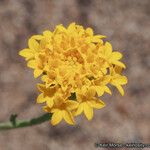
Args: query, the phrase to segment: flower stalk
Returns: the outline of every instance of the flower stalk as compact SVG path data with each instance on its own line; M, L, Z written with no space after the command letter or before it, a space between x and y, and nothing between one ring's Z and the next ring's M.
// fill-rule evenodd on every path
M21 128L37 125L43 123L50 120L51 116L51 114L49 113L45 113L45 114L39 117L30 119L31 120L17 120L16 117L18 116L14 115L11 115L10 120L10 122L2 123L0 123L0 130L7 130L12 129Z

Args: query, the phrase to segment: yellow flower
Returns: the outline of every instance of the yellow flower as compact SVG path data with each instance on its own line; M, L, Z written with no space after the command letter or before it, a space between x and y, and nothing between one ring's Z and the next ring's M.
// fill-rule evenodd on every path
M77 100L79 103L79 105L75 113L75 115L80 115L83 111L88 120L91 120L93 117L93 108L100 109L104 107L105 105L103 101L95 97L96 93L95 89L94 88L90 88L88 89L85 87L84 87L76 93L77 95Z
M52 125L56 125L62 121L63 118L68 124L73 125L75 124L74 118L72 112L72 111L78 107L78 103L76 101L70 100L66 100L59 96L58 95L57 99L54 100L54 106L51 108L47 106L45 107L44 108L45 111L53 113L51 120Z
M29 48L24 49L19 52L19 53L23 58L24 56L26 60L34 59L34 58L36 54L37 52L38 54L39 47L39 43L34 39L30 38L28 41L28 44Z
M107 75L109 76L106 76L94 81L94 85L93 86L96 91L98 96L102 96L104 93L105 92L109 94L112 94L110 89L108 88L107 84L110 82L111 76Z
M37 103L42 103L46 102L47 106L49 106L51 108L53 106L54 102L54 100L56 97L58 89L59 88L55 86L49 87L48 88L43 84L38 84L38 86L37 86L40 92L42 92L37 98Z
M127 84L127 78L122 75L122 69L125 69L125 64L121 62L122 54L117 51L113 51L112 45L108 42L104 42L103 39L107 36L99 35L95 35L92 28L85 28L82 26L72 23L67 27L65 27L61 24L56 26L55 31L46 30L40 35L33 35L28 41L28 47L20 51L19 54L24 57L27 62L27 66L33 69L34 75L35 78L40 77L43 84L38 84L38 88L40 92L39 96L37 98L37 103L45 104L44 110L48 112L53 114L51 122L54 125L58 124L63 118L68 124L75 124L74 117L84 112L84 113L88 120L92 119L93 115L93 108L99 109L104 107L106 105L98 98L106 93L111 94L111 90L109 88L110 84L116 87L123 96L124 92L122 85Z
M122 85L123 85L127 84L127 80L126 76L121 76L123 75L117 74L121 71L117 69L121 69L117 67L115 67L110 70L111 72L111 77L110 84L116 87L123 97L124 93L124 91L122 87Z
M105 59L109 64L112 64L117 65L123 68L125 68L125 66L122 62L118 61L122 58L122 54L118 52L112 52L112 47L110 43L108 42L106 42L104 46L100 47L100 51L99 52L100 57Z

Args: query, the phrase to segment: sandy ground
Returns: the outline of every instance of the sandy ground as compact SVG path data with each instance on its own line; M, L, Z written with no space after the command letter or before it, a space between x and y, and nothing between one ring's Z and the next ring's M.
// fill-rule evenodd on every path
M49 29L53 30L56 25L61 23L67 25L71 22L75 22L85 26L94 28L95 33L105 34L113 45L114 49L118 50L124 54L124 61L127 65L127 69L124 73L128 76L129 82L125 89L125 95L123 98L115 89L113 96L106 95L104 98L107 105L105 108L95 112L95 116L91 122L89 122L83 117L77 119L78 125L72 127L62 123L56 127L52 127L49 122L29 128L0 132L0 150L49 150L53 149L62 150L66 149L71 150L84 150L82 149L91 150L97 149L93 146L95 142L117 142L121 143L130 142L139 142L146 143L150 142L150 91L150 81L149 77L150 71L150 22L149 18L150 14L150 0L42 0L0 0L0 122L7 121L12 113L18 113L20 119L28 119L42 114L43 113L40 106L35 104L35 100L38 93L35 85L38 81L33 79L32 71L26 67L25 61L18 55L18 51L27 46L27 40L31 35L41 33L44 29Z

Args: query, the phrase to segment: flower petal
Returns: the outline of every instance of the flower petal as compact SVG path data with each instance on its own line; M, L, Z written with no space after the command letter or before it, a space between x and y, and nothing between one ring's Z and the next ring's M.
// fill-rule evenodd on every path
M102 96L104 93L104 88L101 86L95 86L96 91L98 96Z
M43 108L42 108L45 112L49 112L54 113L50 111L52 110L47 106L43 106Z
M36 40L40 40L44 38L42 35L35 35L30 38L32 38Z
M122 58L122 54L119 52L113 52L111 55L110 59L113 60L120 60Z
M58 110L59 111L54 112L51 119L51 123L52 125L56 125L62 120L63 116L63 115L62 111Z
M43 93L41 93L37 98L37 103L44 103L46 100L43 95Z
M34 60L30 60L29 62L28 60L27 66L33 69L36 68L37 64L36 66L36 61Z
M93 118L93 108L86 103L85 102L83 106L84 110L84 113L87 119L90 120Z
M45 97L47 106L51 108L52 106L53 108L54 103L53 99L49 97Z
M26 58L27 60L33 58L34 56L34 54L32 50L28 49L24 49L20 51L19 54L21 56Z
M105 49L106 47L105 52L105 53L108 57L109 56L112 54L112 45L108 42L105 43Z
M96 93L96 92L95 88L89 88L89 91L88 89L86 96L88 97L86 98L94 97Z
M87 28L85 32L90 36L93 36L93 29L91 28Z
M116 87L122 96L124 95L124 90L121 85L117 85Z
M37 84L37 87L39 91L44 92L46 91L45 85L43 84Z
M79 104L79 105L75 113L74 114L75 116L79 115L83 112L84 108L83 107L83 103Z
M92 107L98 109L100 109L104 107L105 105L105 104L102 100L98 99L89 101L88 100L88 104Z
M124 68L126 68L125 64L119 61L115 60L113 61L111 61L111 63L121 67Z
M39 44L35 39L31 38L30 38L28 42L28 45L31 50L38 51L39 45Z
M43 32L43 33L44 36L47 40L51 38L52 34L52 32L48 30L47 30Z
M71 113L65 110L63 112L63 117L66 122L71 125L74 125L75 123L75 122Z
M37 69L35 69L34 72L34 78L36 78L40 76L43 72L43 70Z
M69 100L65 103L67 104L67 108L71 110L76 109L79 105L79 103L77 101Z
M122 85L127 84L127 77L126 76L116 75L118 76L114 76L114 79L113 77L111 83L114 85Z
M110 89L106 86L104 86L104 91L109 94L111 95L112 93Z

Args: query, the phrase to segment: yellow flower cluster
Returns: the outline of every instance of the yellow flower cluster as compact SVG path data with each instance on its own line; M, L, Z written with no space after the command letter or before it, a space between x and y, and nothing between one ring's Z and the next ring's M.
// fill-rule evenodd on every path
M124 92L122 85L127 84L127 78L120 73L126 67L120 60L122 58L122 54L118 52L113 52L111 44L102 40L106 36L98 35L94 35L92 29L88 28L84 29L82 26L72 23L66 28L62 25L58 25L53 32L48 30L44 31L42 35L35 35L30 38L28 42L28 48L22 50L18 53L24 57L27 62L27 66L34 69L34 77L36 78L40 76L43 84L38 84L38 88L41 93L37 99L37 103L42 103L46 104L43 107L45 111L53 114L51 120L52 125L56 125L63 119L69 124L75 124L74 117L84 113L88 120L91 120L93 116L93 108L99 109L103 108L105 105L103 101L98 98L105 93L111 94L111 91L108 85L112 85L116 87L123 96Z

